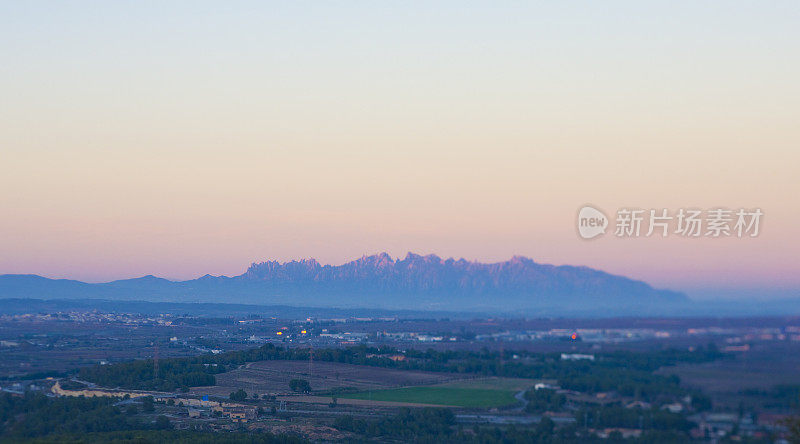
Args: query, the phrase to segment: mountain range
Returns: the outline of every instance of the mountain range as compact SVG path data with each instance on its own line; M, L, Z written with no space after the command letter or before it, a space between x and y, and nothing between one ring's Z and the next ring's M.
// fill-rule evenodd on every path
M646 283L582 266L556 266L538 263L526 257L516 256L505 262L486 263L410 253L403 259L394 259L385 252L360 258L341 265L322 265L312 258L285 262L270 261L254 263L241 275L231 277L206 275L193 280L173 281L152 276L101 283L88 283L72 280L47 278L35 275L0 275L0 298L79 299L136 300L158 302L200 302L327 307L465 311L505 314L544 315L616 315L655 314L678 311L690 302L685 295L675 291L655 289Z

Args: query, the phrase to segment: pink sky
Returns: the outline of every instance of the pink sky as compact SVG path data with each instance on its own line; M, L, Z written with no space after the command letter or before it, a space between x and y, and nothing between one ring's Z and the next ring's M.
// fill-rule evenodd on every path
M800 76L798 10L789 3L719 11L688 3L680 7L630 6L637 20L599 4L574 11L551 6L470 10L447 4L416 4L417 15L373 7L332 9L313 13L286 5L270 10L198 3L189 16L179 10L149 11L101 2L91 18L64 4L48 12L29 5L5 6L0 13L0 35L7 49L0 90L0 273L29 273L98 281L152 274L178 279L242 272L252 260L310 258L336 264L382 250L399 257L410 251L498 262L518 253L546 263L588 265L670 288L800 288L797 183L800 172ZM618 208L759 207L765 212L761 236L751 239L577 239L574 213L586 202L612 213Z

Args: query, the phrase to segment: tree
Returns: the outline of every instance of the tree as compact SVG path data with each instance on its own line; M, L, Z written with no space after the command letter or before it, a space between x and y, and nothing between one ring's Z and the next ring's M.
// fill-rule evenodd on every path
M167 430L172 428L172 424L171 423L167 417L163 415L159 415L156 419L155 423L154 428L158 430Z
M154 401L152 396L147 396L142 398L143 409L143 412L147 413L151 413L155 411L154 405Z
M789 434L788 441L793 444L800 444L800 417L793 417L784 421L783 424L788 428Z
M230 400L235 401L243 401L247 400L248 395L247 394L243 389L240 389L232 393L229 396Z
M308 381L303 379L292 379L289 384L291 390L297 392L307 393L311 391L310 385Z

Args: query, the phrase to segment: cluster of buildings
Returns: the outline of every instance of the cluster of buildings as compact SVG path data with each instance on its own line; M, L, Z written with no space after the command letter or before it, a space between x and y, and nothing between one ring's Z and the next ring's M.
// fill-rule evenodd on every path
M215 415L229 419L233 422L244 423L256 419L258 415L256 407L249 405L220 401L209 400L208 395L199 399L195 398L183 397L170 395L155 397L154 401L185 407L189 418L201 418L213 416Z
M477 335L475 339L479 341L498 341L513 342L567 340L578 340L586 342L605 342L609 343L654 339L665 339L675 336L674 332L649 329L630 328L612 329L559 329L514 331L506 331Z
M770 433L780 433L786 431L786 426L782 423L790 416L770 413L752 414L720 413L709 412L696 414L687 418L698 426L691 430L691 436L696 439L718 439L733 435L750 437L758 439L763 439L768 437Z
M180 401L186 405L189 418L203 418L212 416L213 414L217 414L222 417L230 419L232 422L243 423L256 419L258 415L257 409L253 406L227 403L212 401L204 401L211 404L209 405L183 401L199 401L195 399L188 398Z
M173 316L166 314L152 316L130 313L116 313L102 312L95 310L76 311L44 313L5 314L0 316L0 322L5 321L28 322L65 322L88 323L112 323L124 325L157 325L168 326L173 324Z

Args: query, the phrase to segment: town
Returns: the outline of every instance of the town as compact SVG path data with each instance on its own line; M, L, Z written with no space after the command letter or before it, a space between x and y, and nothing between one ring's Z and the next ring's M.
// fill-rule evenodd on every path
M8 313L0 316L1 391L8 396L42 395L49 398L105 399L125 414L174 430L206 432L267 431L315 441L333 441L366 436L356 425L360 421L385 421L413 408L442 408L453 417L447 420L461 433L509 427L535 430L546 422L564 435L645 440L666 430L700 441L735 437L768 441L787 434L786 422L797 410L800 376L780 369L795 367L800 346L800 318L662 319L482 319L415 318L393 315L324 318L300 315L295 317L158 314L74 309L54 312Z

